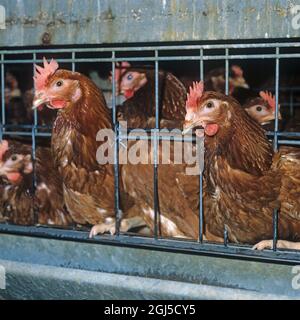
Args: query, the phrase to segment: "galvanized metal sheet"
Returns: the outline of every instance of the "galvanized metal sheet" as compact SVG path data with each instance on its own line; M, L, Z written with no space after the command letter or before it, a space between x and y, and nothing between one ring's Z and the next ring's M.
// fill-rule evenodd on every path
M22 263L12 261L0 260L0 264L6 269L6 287L0 290L0 300L5 299L31 300L50 299L74 299L82 300L91 299L112 300L135 299L152 299L156 300L165 299L176 299L180 300L189 299L230 299L234 300L243 299L277 299L291 299L290 296L282 294L269 294L256 292L251 290L247 290L232 288L226 288L219 286L211 286L207 285L143 277L100 272L94 272L75 269Z
M98 292L111 292L113 298L117 299L128 298L191 298L208 298L212 299L231 298L271 298L271 294L279 298L288 297L292 299L299 298L299 289L292 285L297 279L297 273L293 272L293 266L212 257L134 248L59 240L52 240L30 237L0 234L0 263L6 270L6 284L7 290L0 290L0 299L17 298L66 298L69 294L75 298L92 298L105 298ZM87 280L80 285L83 291L79 295L78 281L81 279ZM175 281L180 284L182 290L175 286ZM220 288L230 288L233 290L221 290ZM139 278L139 286L135 281ZM134 282L123 280L127 278ZM53 288L48 291L44 288ZM105 283L103 277L108 279ZM91 285L94 281L93 290ZM110 289L108 283L112 284Z
M0 46L23 46L47 44L60 45L118 43L176 41L186 41L265 38L288 38L299 37L300 33L298 26L300 19L296 13L299 4L299 0L257 0L242 1L238 0L185 0L74 0L0 0L0 4L4 7L6 15L5 20L6 29L0 29Z

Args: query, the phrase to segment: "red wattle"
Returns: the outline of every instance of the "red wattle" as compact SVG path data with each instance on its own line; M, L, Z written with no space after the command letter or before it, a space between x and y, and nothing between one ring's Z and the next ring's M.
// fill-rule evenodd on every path
M6 174L7 178L9 181L14 183L18 182L21 178L21 174L17 172L12 172L14 173L10 173Z
M220 127L216 124L208 124L207 126L206 124L205 130L205 134L209 136L213 136L218 132L219 128Z
M60 109L65 107L66 105L66 101L62 100L52 100L50 104L51 104L51 106L55 109Z
M134 90L130 89L125 91L124 92L124 97L127 99L132 98L134 95Z

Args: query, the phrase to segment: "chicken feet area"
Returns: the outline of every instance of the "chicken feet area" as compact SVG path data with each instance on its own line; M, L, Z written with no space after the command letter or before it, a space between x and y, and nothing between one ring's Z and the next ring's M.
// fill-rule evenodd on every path
M285 249L300 250L300 242L294 242L282 240L278 240L277 243L277 248L281 249ZM257 250L272 249L273 247L273 240L263 240L256 244L252 247L253 250Z
M99 234L109 233L113 236L116 232L116 223L114 218L110 218L105 222L101 224L98 224L92 227L91 232L90 230L89 238L92 238ZM133 228L136 228L141 227L146 225L144 220L140 217L131 217L133 218L122 219L120 225L120 232L126 232Z

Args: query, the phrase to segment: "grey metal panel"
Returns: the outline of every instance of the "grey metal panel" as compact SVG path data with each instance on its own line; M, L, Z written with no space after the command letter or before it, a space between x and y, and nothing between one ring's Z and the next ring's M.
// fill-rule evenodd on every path
M82 270L82 275L86 274L86 278L97 277L98 281L91 293L85 297L93 298L96 291L103 286L117 298L121 298L121 291L126 292L128 298L141 297L170 297L171 290L165 293L161 287L165 284L177 291L174 280L185 288L176 298L195 298L197 291L199 298L222 298L245 297L260 298L269 295L276 295L280 298L286 297L293 298L300 298L300 291L292 289L292 280L294 276L291 266L268 263L263 263L168 252L106 245L59 240L50 240L46 239L0 234L0 259L6 261L3 265L7 267L9 286L9 291L0 291L0 297L7 298L20 297L22 293L26 297L35 297L39 295L43 298L51 298L45 290L37 289L39 283L53 283L54 288L59 288L52 294L64 299L67 291L73 292L81 285L86 289L86 283L78 284L78 274L75 270ZM120 283L120 289L117 284L109 289L107 284L103 283L103 277L100 273L120 275L120 279L112 278L113 283ZM127 279L139 279L146 287L139 286L135 288L128 282L127 290L122 275L133 277ZM22 286L20 294L20 284L26 280L26 290ZM220 291L219 287L233 289L228 291ZM151 284L160 284L149 291ZM51 267L62 268L60 273ZM79 293L73 297L82 298ZM175 292L172 297L176 299ZM157 280L152 282L148 279Z
M284 295L264 294L253 291L227 288L217 286L199 285L174 281L149 278L108 273L86 271L67 268L29 264L0 260L0 265L4 266L7 271L6 290L0 290L0 299L49 299L100 299L104 300L139 299L232 299L289 299L290 297Z
M211 40L263 38L286 38L299 37L300 31L292 28L292 18L291 7L300 3L296 0L249 0L245 1L235 0L127 0L22 0L17 1L5 0L0 0L0 4L6 8L6 30L0 30L0 46L21 46L47 44L59 45L145 42Z

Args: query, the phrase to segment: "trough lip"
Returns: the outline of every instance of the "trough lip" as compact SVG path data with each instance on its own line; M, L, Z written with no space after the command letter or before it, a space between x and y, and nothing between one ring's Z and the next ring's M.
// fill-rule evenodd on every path
M89 243L116 246L121 246L135 248L139 248L170 252L175 252L209 256L223 258L244 260L273 263L287 265L300 265L300 252L295 250L285 250L277 249L277 251L269 250L259 251L255 250L251 250L251 246L232 244L228 244L225 248L223 244L215 243L202 242L182 240L173 238L173 239L144 237L136 234L130 234L110 235L106 234L89 239L89 233L85 231L59 229L46 226L25 226L5 224L0 224L0 234L8 234L29 237L81 242L82 243Z

